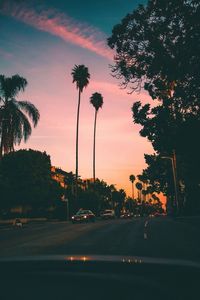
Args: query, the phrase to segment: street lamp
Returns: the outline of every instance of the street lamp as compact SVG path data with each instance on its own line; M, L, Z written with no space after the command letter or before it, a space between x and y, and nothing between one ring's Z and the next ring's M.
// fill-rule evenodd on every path
M175 192L175 201L177 210L177 212L179 208L178 193L177 178L177 173L176 158L175 150L173 150L173 154L171 158L171 156L161 156L162 159L167 159L171 160L173 173L174 184Z

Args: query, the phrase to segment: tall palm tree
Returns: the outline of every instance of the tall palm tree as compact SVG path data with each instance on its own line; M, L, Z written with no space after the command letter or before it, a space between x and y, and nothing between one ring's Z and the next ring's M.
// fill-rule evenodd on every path
M40 116L38 109L31 103L27 101L22 101L16 100L18 93L24 91L27 84L26 79L18 75L14 75L11 77L7 77L3 75L0 75L0 159L2 155L14 150L14 146L21 143L22 139L26 142L32 132L31 122L35 128L39 120Z
M78 90L78 98L77 117L76 136L76 173L75 171L76 179L76 195L77 197L78 183L78 146L79 128L79 117L80 109L81 93L82 93L84 88L86 88L89 83L90 75L87 67L83 65L75 65L73 69L72 70L71 74L73 78L73 83L76 83L76 87Z
M131 180L132 186L132 199L134 199L134 182L136 178L135 177L132 173L129 177L130 182Z
M90 98L90 103L94 106L95 110L94 128L94 132L93 149L93 180L95 183L95 160L96 154L95 156L96 148L96 127L97 115L99 108L102 108L103 102L103 98L101 94L96 92L95 93L94 92Z
M138 180L140 181L142 185L143 191L147 190L147 186L149 181L147 176L143 173L143 174L137 176ZM149 193L144 193L146 192L142 193L143 197L143 200L146 201L146 195Z
M136 183L136 187L138 190L138 198L141 202L141 196L142 186L143 185L139 182Z

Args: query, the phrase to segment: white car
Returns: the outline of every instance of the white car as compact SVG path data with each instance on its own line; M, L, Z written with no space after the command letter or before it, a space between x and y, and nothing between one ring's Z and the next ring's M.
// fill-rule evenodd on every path
M21 220L18 218L14 220L13 225L14 227L18 227L22 228L23 224Z
M115 214L114 210L110 209L107 209L101 213L100 216L102 219L114 219L115 218Z

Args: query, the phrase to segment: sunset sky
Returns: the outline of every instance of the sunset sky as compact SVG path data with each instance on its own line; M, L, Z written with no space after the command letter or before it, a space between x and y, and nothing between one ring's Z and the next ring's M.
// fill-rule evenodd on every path
M102 93L104 100L104 105L98 114L96 152L96 176L111 184L116 184L116 188L123 188L130 194L131 186L129 179L130 174L140 174L145 165L144 160L144 153L153 153L151 145L147 140L139 136L139 126L133 124L131 109L133 102L140 100L146 103L149 99L145 92L128 94L126 90L121 90L118 81L110 75L109 64L113 64L113 53L106 45L106 39L111 33L113 26L118 23L127 13L132 11L138 4L146 2L139 0L103 0L99 1L89 0L68 0L64 1L58 0L24 1L0 0L0 73L9 76L17 73L28 80L28 86L25 93L19 95L19 99L28 100L35 104L40 111L41 117L39 124L26 144L21 144L19 148L30 148L45 151L50 155L52 164L65 170L75 172L75 149L76 115L78 93L75 86L72 82L71 71L75 64L85 64L89 69L91 76L90 83L83 93L82 97L80 117L79 162L79 173L82 178L92 178L92 154L94 109L89 103L90 96L95 92Z

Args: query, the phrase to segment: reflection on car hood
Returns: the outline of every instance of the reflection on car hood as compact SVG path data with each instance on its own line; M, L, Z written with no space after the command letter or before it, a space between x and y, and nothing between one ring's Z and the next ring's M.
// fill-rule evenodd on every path
M112 215L114 213L103 213L100 215Z
M46 255L14 257L10 257L0 258L0 262L26 262L30 261L35 262L33 261L43 262L41 261L48 262L69 262L90 263L94 263L98 262L106 263L133 264L142 265L161 265L190 267L194 267L200 269L200 263L198 262L186 260L169 259L161 258L140 257L136 256L123 256L113 255L115 256L107 255L75 255Z

